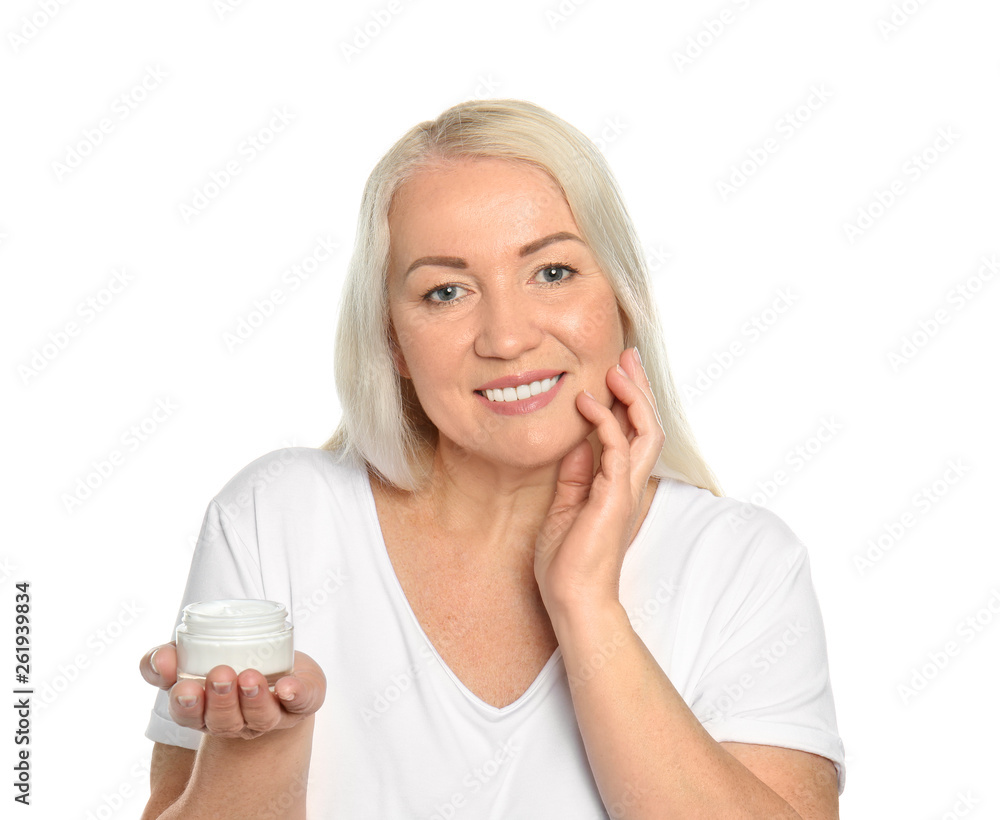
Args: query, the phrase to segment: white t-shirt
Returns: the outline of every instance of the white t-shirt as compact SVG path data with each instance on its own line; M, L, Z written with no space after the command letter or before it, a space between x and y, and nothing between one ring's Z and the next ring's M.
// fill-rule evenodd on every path
M406 599L387 554L366 472L321 449L293 447L268 452L237 473L208 505L182 603L218 598L258 598L284 602L293 622L295 647L317 660L328 680L326 700L316 716L307 798L309 817L506 818L606 818L575 717L561 651L558 647L528 689L514 702L499 709L476 698L445 664L424 633ZM713 739L781 746L820 754L836 763L839 792L845 787L844 750L837 728L821 615L811 579L806 548L775 514L673 479L661 479L645 520L625 556L619 594L634 629ZM196 749L202 733L176 726L168 716L166 692L158 692L146 736L155 741ZM738 513L752 508L749 520Z

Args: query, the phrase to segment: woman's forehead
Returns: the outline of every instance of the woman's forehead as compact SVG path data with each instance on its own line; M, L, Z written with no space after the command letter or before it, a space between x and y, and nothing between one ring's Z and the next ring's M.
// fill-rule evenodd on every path
M444 254L456 251L456 246L474 244L477 239L489 245L501 244L520 247L543 236L561 231L580 235L570 209L557 184L542 170L530 164L489 158L467 160L421 171L406 181L395 193L389 215L390 243L399 253Z
M397 219L427 212L429 207L471 207L479 203L515 199L547 209L568 210L568 205L557 183L544 170L528 162L495 158L463 158L421 169L406 179L393 194L388 215Z

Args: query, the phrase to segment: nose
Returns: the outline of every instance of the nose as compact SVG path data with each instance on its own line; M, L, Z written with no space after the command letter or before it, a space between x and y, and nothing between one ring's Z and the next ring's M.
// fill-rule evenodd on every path
M504 288L503 292L493 292L483 298L478 308L478 323L474 348L477 355L486 358L513 360L537 347L541 342L544 334L539 322L537 307L528 296Z

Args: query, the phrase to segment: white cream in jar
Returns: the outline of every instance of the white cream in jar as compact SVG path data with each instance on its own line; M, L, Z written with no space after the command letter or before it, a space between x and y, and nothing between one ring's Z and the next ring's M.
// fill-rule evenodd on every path
M271 687L283 676L291 673L293 666L292 626L287 621L287 612L283 605L275 601L244 599L224 599L192 603L184 608L181 622L176 631L178 679L195 679L203 681L210 670L219 665L228 665L238 673L246 669L255 669L262 673Z

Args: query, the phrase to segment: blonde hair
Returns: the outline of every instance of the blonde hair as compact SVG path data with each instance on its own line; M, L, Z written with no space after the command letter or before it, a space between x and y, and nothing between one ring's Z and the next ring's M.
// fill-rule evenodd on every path
M386 285L390 245L388 214L394 193L412 175L452 159L490 157L530 163L546 172L562 191L583 238L614 291L624 320L626 347L638 346L665 433L665 442L652 475L673 478L724 495L697 448L669 370L644 254L614 177L602 154L585 135L558 117L531 102L513 99L468 100L444 111L436 120L420 123L398 140L376 165L368 178L363 194L353 255L348 266L336 336L335 378L342 409L341 424L321 448L339 452L346 458L369 466L386 481L407 491L421 486L436 440L436 431L420 407L410 381L399 376L394 364Z

